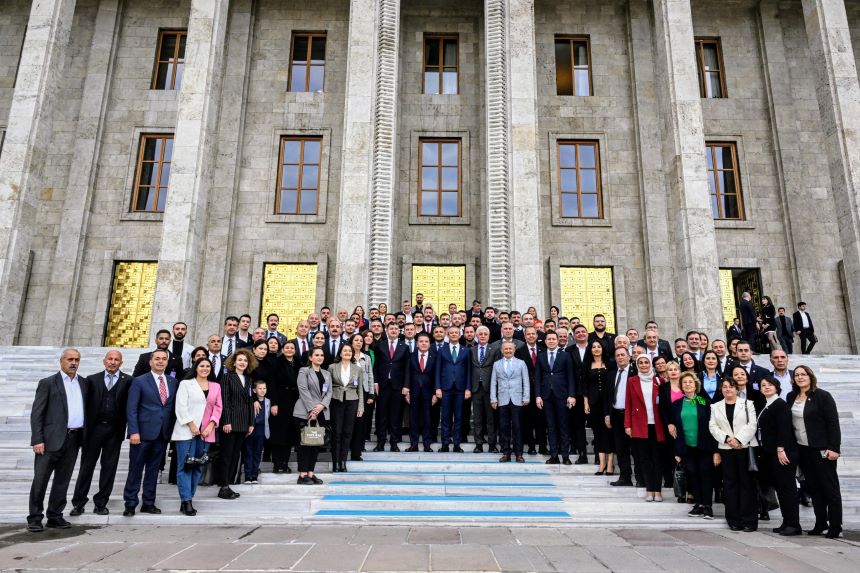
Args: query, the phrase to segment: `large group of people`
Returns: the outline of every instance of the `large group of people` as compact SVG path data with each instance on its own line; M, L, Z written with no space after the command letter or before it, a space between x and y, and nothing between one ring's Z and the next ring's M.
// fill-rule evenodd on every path
M771 369L755 362L746 329L729 328L726 341L692 331L672 343L661 338L655 321L617 335L608 331L605 315L594 315L590 329L576 317L563 317L554 305L545 321L534 310L499 312L476 301L465 311L452 305L440 315L420 294L393 313L383 304L368 311L323 308L295 324L295 337L288 339L279 329L279 316L270 313L263 327L251 330L251 316L226 317L223 333L209 335L205 346L192 346L184 322L155 334L156 349L141 355L131 376L121 371L122 353L111 349L103 359L104 370L85 378L78 375L81 354L72 348L61 353L59 373L39 381L31 417L35 470L30 496L29 530L41 532L47 486L54 477L46 514L48 527L69 528L63 516L70 480L81 448L81 467L72 499L71 517L85 513L96 463L101 463L98 491L92 498L95 514L106 515L124 439L130 442L123 515L160 514L155 495L169 453L184 516L197 514L192 501L205 473L218 488L217 497L230 501L241 496L231 486L237 483L258 483L262 460L271 459L273 473L291 473L290 458L295 451L298 485L323 484L316 471L320 449L330 449L332 472L348 472L348 461L360 461L366 447L397 452L405 434L408 451L463 452L468 436L474 436L473 452L500 453L499 463L523 463L526 455L543 455L547 464L588 464L589 427L596 475L616 476L608 485L643 488L645 502L663 502L663 488L676 486L677 501L692 503L688 516L714 519L714 505L722 502L730 529L754 532L778 502L784 523L773 530L782 535L800 535L799 505L811 498L816 520L807 533L839 537L843 525L837 468L840 449L839 420L833 396L818 388L814 371L803 365L789 371L786 345L769 336ZM803 304L800 332L812 324Z

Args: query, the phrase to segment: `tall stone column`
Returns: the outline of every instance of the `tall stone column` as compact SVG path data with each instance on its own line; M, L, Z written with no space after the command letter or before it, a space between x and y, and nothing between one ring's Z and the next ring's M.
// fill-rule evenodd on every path
M400 0L377 0L376 47L374 89L372 162L370 204L370 258L368 268L368 304L377 305L382 302L391 303L393 219L395 176L398 76L400 19ZM361 291L357 289L350 296L358 296ZM350 30L354 29L352 20Z
M177 121L174 137L173 160L164 217L150 335L152 339L158 329L168 328L177 320L184 319L194 333L202 273L208 216L208 198L212 181L223 71L223 61L229 0L192 0L188 29L185 69L177 107Z
M529 306L536 305L539 315L543 316L545 300L544 283L544 268L541 245L541 234L535 230L535 221L540 221L540 186L538 144L537 68L534 11L534 0L509 0L509 35L508 50L510 55L509 74L510 84L518 88L510 91L511 153L511 180L512 208L511 213L512 248L513 308L523 311Z
M39 197L42 191L45 161L49 151L52 128L52 112L61 78L76 4L75 0L40 0L32 3L26 36L22 50L17 79L8 120L3 151L0 157L0 345L12 344L18 333L21 314L25 300L29 258L34 231L39 223L36 219Z
M711 211L704 148L704 130L694 50L694 41L690 0L653 0L657 62L656 75L664 122L663 157L670 193L669 225L673 235L673 259L675 271L676 299L679 331L698 328L713 337L723 333L722 311L715 229Z
M104 122L112 69L121 16L122 0L101 0L97 14L77 124L74 150L65 194L51 277L41 343L45 345L57 345L68 344L74 310L76 305L86 232L88 225Z
M860 152L860 85L843 0L802 0L803 10L812 63L817 75L817 95L825 141L833 196L836 204L837 223L843 258L849 308L852 345L856 350L860 345L860 253Z
M485 0L485 34L486 148L487 162L486 167L487 203L487 256L486 260L488 304L511 310L511 274L512 251L511 216L512 198L510 192L510 137L511 121L509 111L508 60L508 0Z
M348 43L339 218L334 301L336 308L344 307L349 308L366 304L368 292L367 253L371 216L370 201L372 159L371 152L376 144L373 119L375 19L374 0L351 0ZM388 301L387 286L378 285L381 292L374 292L374 296L384 296L383 300ZM393 164L390 170L386 166L386 173L393 175ZM391 260L390 246L386 259ZM386 125L394 126L386 118ZM396 59L396 54L385 54ZM387 272L390 277L390 261Z

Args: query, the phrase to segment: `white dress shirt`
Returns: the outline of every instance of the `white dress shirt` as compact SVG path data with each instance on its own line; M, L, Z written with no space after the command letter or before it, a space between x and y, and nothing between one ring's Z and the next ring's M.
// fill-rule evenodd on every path
M84 427L84 407L82 394L77 374L73 379L61 371L61 375L66 395L68 415L67 429L78 429Z

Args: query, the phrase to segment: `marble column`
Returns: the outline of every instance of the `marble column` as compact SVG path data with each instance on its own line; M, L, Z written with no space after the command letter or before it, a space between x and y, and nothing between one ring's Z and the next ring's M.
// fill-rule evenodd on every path
M164 216L150 335L152 339L157 329L168 328L177 320L185 320L194 333L205 253L208 213L208 200L215 164L216 138L220 105L229 0L192 0L188 29L185 69L177 107L177 121L174 137L173 159Z
M537 70L534 10L534 0L509 0L509 83L519 88L510 92L511 151L512 237L512 256L513 308L523 312L528 306L535 305L540 316L543 316L546 294L544 290L544 264L541 247L541 234L535 229L534 222L540 220L540 186L538 132Z
M335 271L335 289L334 306L350 308L367 303L368 288L367 257L371 216L370 201L372 156L375 140L373 116L375 15L374 0L350 0L350 12L346 80L338 236ZM388 300L387 287L378 284L381 292L375 292L373 296L385 296L384 300ZM386 173L393 174L393 170L386 167ZM390 247L386 259L391 260Z
M487 251L486 258L487 280L487 304L504 309L511 309L512 244L511 223L512 198L510 191L510 142L511 118L509 110L508 45L508 0L485 0L485 27L486 157L486 211Z
M817 76L817 94L834 201L836 205L837 224L842 250L847 300L851 317L850 331L854 350L860 347L860 255L860 153L860 86L845 8L843 0L803 0L802 4L812 66Z
M712 338L724 334L715 229L711 211L704 150L704 130L696 64L690 0L653 0L657 65L656 77L664 122L663 158L670 195L668 211L675 282L675 303L677 310L677 332L695 329L705 332Z
M50 150L52 130L52 113L65 62L66 52L76 4L75 0L43 0L33 1L6 130L3 152L0 156L0 345L12 344L16 337L25 300L31 246L35 227L40 223L36 220L39 197L42 192L45 162Z
M382 302L391 303L393 219L395 180L396 138L400 19L400 0L377 0L375 41L376 45L374 89L373 130L370 206L370 256L368 268L368 305L375 306ZM360 290L356 289L350 296L359 296ZM346 300L347 294L336 298ZM350 26L352 32L353 21Z
M122 0L101 0L97 13L76 129L75 143L64 200L59 232L54 255L41 341L43 345L68 345L76 305L86 232L88 224L103 130L117 39L119 35Z

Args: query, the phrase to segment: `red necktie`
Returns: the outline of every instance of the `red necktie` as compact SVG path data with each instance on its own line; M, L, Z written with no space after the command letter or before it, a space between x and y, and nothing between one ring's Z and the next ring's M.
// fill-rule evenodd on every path
M396 342L392 341L390 343L390 358L392 359L394 358L395 350L395 343Z
M425 364L424 353L421 353L420 356L420 360L419 362L420 370L423 374L425 368Z
M168 396L167 393L167 389L164 378L163 376L159 376L158 380L159 382L159 392L162 405L166 405Z
M308 353L307 352L306 339L305 341L303 338L302 343L302 354Z
M531 357L533 364L533 366L536 366L537 360L536 352L535 348L532 348L531 351Z

